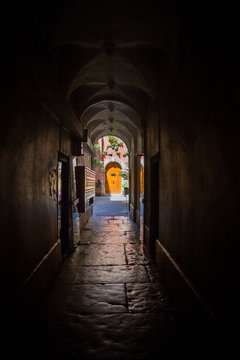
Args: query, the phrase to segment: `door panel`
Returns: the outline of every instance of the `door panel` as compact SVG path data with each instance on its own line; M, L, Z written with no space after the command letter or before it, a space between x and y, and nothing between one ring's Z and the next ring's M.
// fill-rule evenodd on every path
M121 173L121 166L116 162L111 162L106 166L105 181L105 192L108 194L120 194L121 192L121 183L122 179L120 175Z
M143 194L144 190L144 185L143 170L143 165L141 165L140 172L140 194Z

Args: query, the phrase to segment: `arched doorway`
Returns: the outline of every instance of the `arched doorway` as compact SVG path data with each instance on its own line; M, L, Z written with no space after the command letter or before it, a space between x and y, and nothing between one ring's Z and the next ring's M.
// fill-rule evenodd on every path
M108 194L120 194L121 192L121 185L122 179L120 173L121 175L121 167L119 163L115 162L112 162L108 163L105 170L106 170L105 175L105 193Z

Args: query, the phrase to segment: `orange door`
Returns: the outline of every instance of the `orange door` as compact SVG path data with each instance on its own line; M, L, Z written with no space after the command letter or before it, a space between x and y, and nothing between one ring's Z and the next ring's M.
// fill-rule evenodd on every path
M111 162L106 166L105 181L105 192L108 194L120 194L121 192L121 175L120 177L121 171L121 166L116 162Z
M144 191L144 187L143 172L143 167L141 164L140 173L140 189L141 195Z

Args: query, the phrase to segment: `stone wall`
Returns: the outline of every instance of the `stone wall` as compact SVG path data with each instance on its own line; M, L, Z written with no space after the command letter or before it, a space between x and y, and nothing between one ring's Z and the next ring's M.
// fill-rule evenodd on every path
M56 185L56 172L59 149L69 155L69 141L68 134L61 130L58 122L47 109L43 107L31 90L26 84L19 82L16 87L11 88L11 102L2 104L7 115L5 138L1 143L1 221L3 225L1 232L2 245L1 250L1 281L2 287L1 306L8 314L8 306L13 314L13 304L18 303L18 299L29 285L34 283L34 278L38 279L38 285L35 290L34 300L29 301L25 298L27 304L31 304L32 308L41 301L43 296L59 269L61 262L60 244L57 237L57 212ZM48 257L53 259L48 264L47 276L39 279L37 274L41 267L45 267ZM24 317L25 312L30 309L21 302L23 308L18 304L21 310L17 314ZM60 132L62 140L60 149L59 144Z
M197 317L200 323L207 318L213 326L232 337L236 336L232 331L239 318L238 304L239 300L234 289L238 280L238 254L239 244L237 236L238 230L237 221L239 188L239 173L236 167L238 160L238 137L237 124L238 120L236 103L225 90L231 87L232 92L236 91L234 74L230 68L224 68L224 74L213 68L206 68L201 62L190 68L167 97L160 113L160 164L159 235L156 258L159 270L171 292L183 315L191 321Z
M71 111L64 112L63 107L67 108L67 104L63 101L62 97L58 98L58 93L50 94L49 80L46 73L46 83L43 78L43 70L40 66L38 76L42 76L41 80L37 81L35 72L31 81L19 71L15 71L6 81L3 103L1 109L1 117L4 121L1 133L1 147L0 151L1 171L1 231L1 246L0 263L2 291L1 301L1 311L6 327L13 321L14 325L11 330L19 331L18 326L21 327L39 306L60 269L62 263L61 242L57 233L57 169L59 152L70 158L71 152L71 132L74 128L67 129L64 125L64 117L72 118ZM69 233L71 242L72 223L70 218L69 225ZM43 86L47 86L46 92Z

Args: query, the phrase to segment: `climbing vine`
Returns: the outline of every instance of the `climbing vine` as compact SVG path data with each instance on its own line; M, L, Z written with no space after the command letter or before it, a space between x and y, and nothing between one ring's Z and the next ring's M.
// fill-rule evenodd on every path
M108 139L109 143L106 147L106 148L102 150L101 154L103 160L108 154L108 150L110 149L114 151L119 158L121 157L121 151L120 153L119 148L123 147L123 142L118 140L116 137L112 136L108 136ZM103 161L100 160L96 157L92 157L92 162L94 166L99 168L100 171L102 169ZM94 143L94 148L96 152L97 153L100 149L100 145L96 143L95 145ZM126 157L128 155L128 151L126 151L126 152L122 154L124 156L122 157Z
M119 141L118 140L116 137L112 136L108 136L109 143L106 148L106 149L102 151L102 153L103 157L107 156L107 150L110 149L114 150L115 151L117 156L120 158L121 154L121 151L120 153L119 148L123 147L123 142Z
M104 161L99 160L95 157L92 157L92 163L94 167L98 167L100 171L102 170L103 162Z
M103 161L99 160L96 156L93 156L92 159L92 164L94 167L98 167L101 172L102 169ZM100 150L100 145L98 144L94 144L94 148L96 152Z
M100 149L100 145L96 143L95 145L94 143L94 147L95 151L98 151Z

